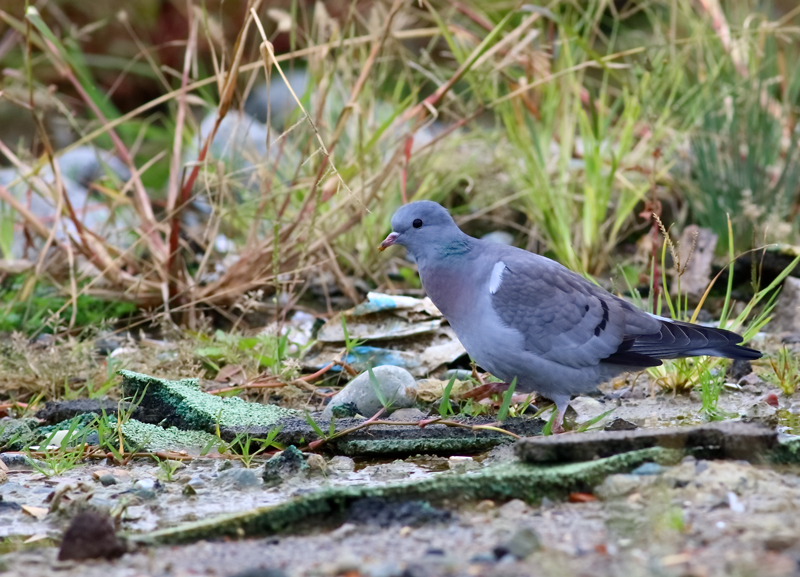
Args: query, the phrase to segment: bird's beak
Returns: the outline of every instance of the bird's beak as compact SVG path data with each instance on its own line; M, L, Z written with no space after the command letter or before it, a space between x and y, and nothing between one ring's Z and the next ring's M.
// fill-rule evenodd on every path
M384 250L390 246L395 244L396 240L399 235L400 234L396 232L391 232L381 244L378 249L380 251Z

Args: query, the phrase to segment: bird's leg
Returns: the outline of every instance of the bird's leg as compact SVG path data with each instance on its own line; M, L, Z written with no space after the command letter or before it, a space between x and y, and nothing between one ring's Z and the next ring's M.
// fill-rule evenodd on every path
M570 397L561 397L552 399L556 405L556 416L551 427L552 434L562 434L566 432L563 426L564 417L570 401Z

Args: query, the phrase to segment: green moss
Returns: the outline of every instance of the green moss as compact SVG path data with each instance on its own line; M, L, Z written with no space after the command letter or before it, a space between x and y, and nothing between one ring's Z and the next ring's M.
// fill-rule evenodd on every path
M37 430L38 420L34 418L26 418L13 420L0 424L0 450L12 450L16 451L23 450L40 438Z
M274 406L248 402L236 397L223 398L199 391L198 379L187 379L176 381L161 379L121 369L119 373L123 378L123 387L125 395L136 400L142 410L142 420L154 424L177 427L184 430L203 431L211 432L218 426L273 426L280 418L300 415L297 411L282 408Z
M289 530L300 523L317 517L327 519L343 514L354 501L368 497L377 497L393 500L414 500L437 501L460 499L471 501L485 499L505 500L519 498L529 501L537 501L545 497L560 499L575 491L590 491L609 474L631 470L644 462L656 460L674 463L682 456L682 452L659 448L651 448L589 462L550 466L535 466L519 463L499 465L468 474L445 473L419 481L405 481L379 486L351 486L330 488L275 506L260 507L255 510L221 516L155 532L133 538L145 544L167 544L191 542L203 539L265 535Z
M337 454L353 456L376 456L428 454L444 455L453 454L474 454L489 450L501 444L509 444L513 442L513 438L505 435L482 431L481 434L470 437L462 436L448 436L444 435L440 438L361 439L349 440L345 437L333 443ZM399 438L405 431L398 431Z

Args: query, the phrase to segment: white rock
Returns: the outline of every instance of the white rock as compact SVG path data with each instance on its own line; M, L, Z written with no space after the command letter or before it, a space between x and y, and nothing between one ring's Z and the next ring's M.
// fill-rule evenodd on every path
M386 409L384 415L388 414L397 409L411 407L416 401L416 382L411 374L403 368L389 365L374 367L373 372L376 383L371 382L369 372L365 372L358 376L333 397L322 413L322 422L328 422L332 417L334 408L349 404L354 405L361 416L372 417L382 408ZM386 407L381 403L380 395L386 402Z

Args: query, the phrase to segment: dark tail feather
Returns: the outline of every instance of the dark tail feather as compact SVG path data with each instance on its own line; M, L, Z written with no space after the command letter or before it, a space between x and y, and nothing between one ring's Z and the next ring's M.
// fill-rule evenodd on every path
M729 358L737 360L751 360L761 358L762 352L739 345L742 341L742 337L735 333L722 329L705 327L684 322L663 320L659 333L626 337L618 351L603 361L630 366L656 366L661 363L656 359L672 359L704 355Z
M761 358L764 355L758 350L738 345L731 345L729 346L719 347L712 349L697 352L691 356L704 355L728 358L736 360L753 360Z

